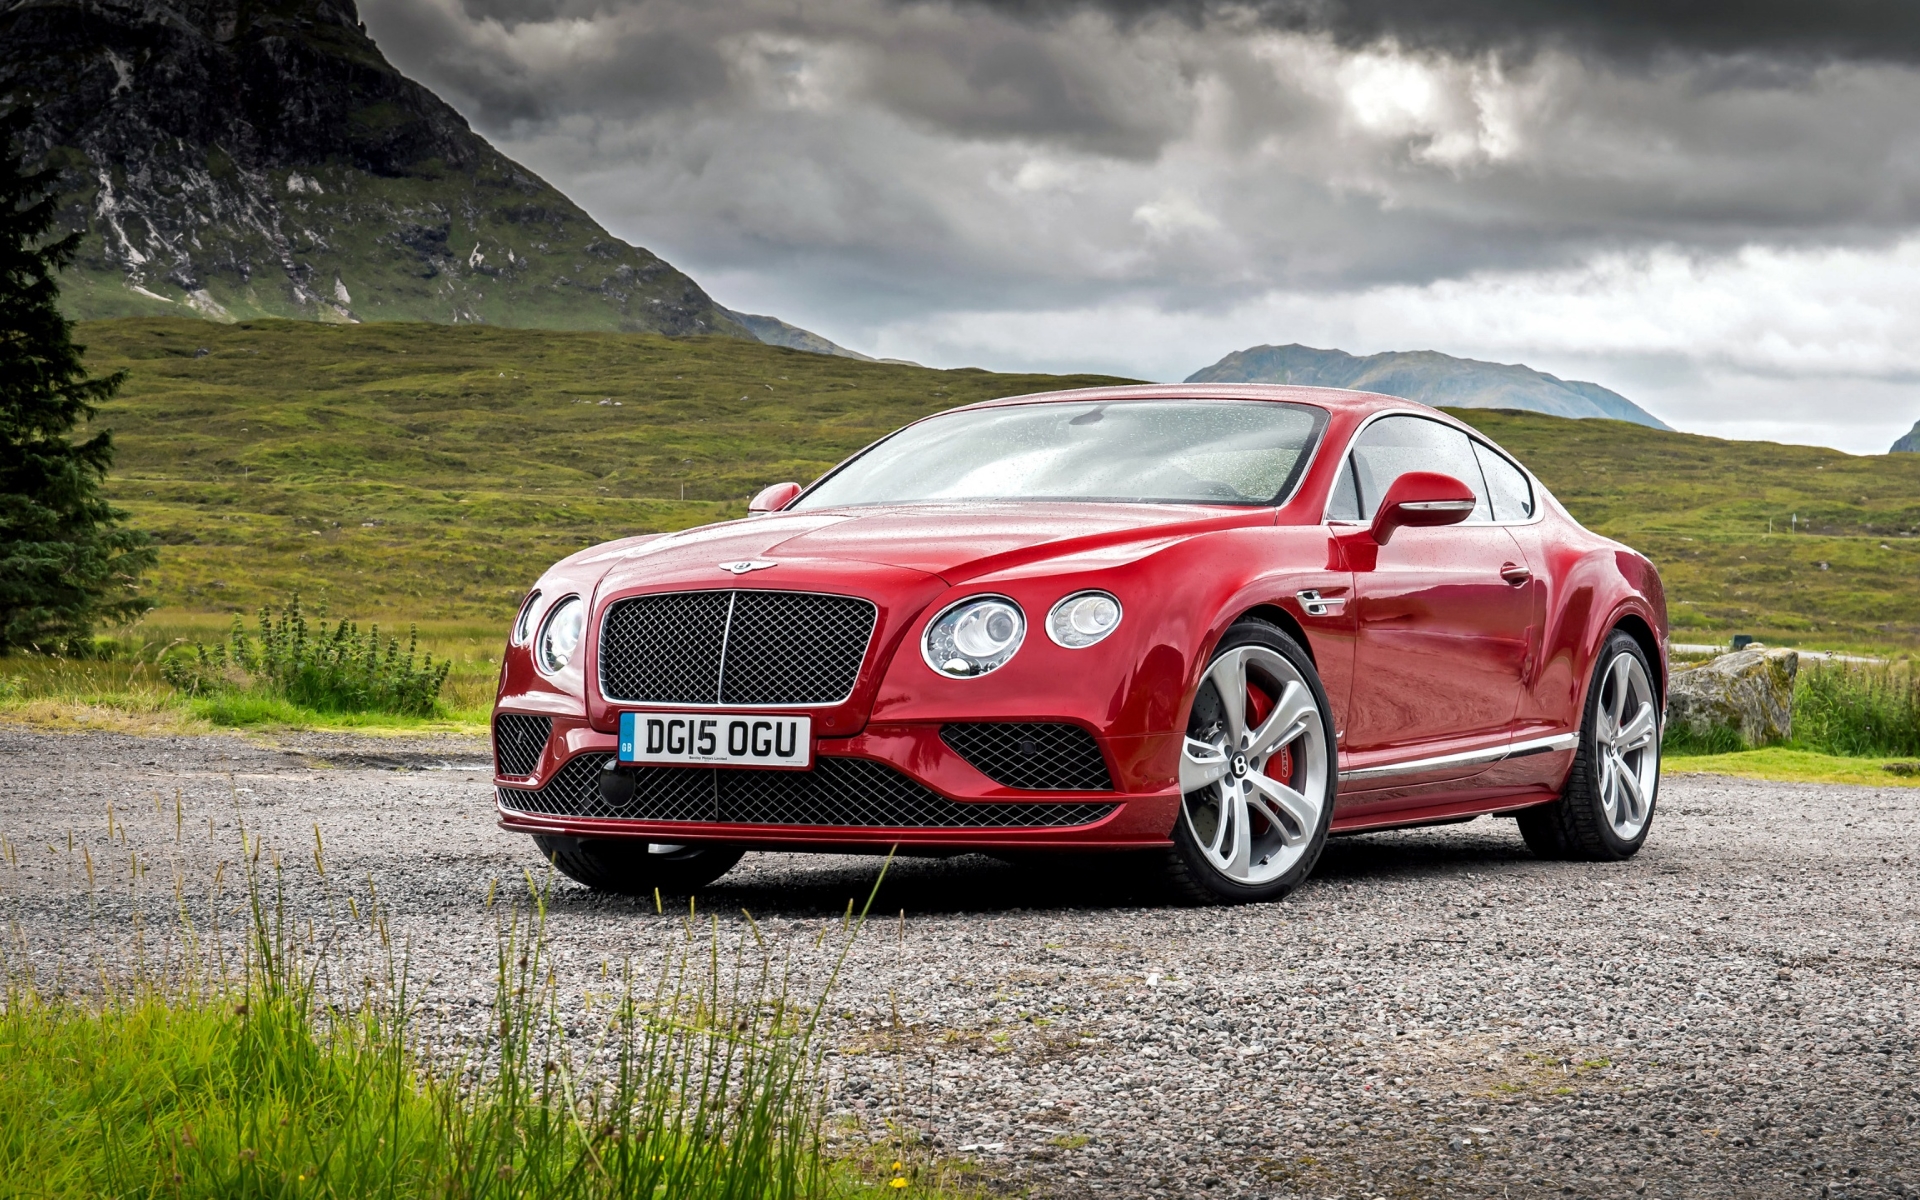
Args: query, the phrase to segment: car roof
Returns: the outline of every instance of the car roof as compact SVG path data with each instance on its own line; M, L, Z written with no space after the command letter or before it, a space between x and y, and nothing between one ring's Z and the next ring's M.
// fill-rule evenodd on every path
M1134 384L1034 393L991 399L962 407L976 408L1025 403L1114 401L1140 399L1229 399L1303 403L1329 409L1366 412L1391 407L1432 411L1428 406L1406 399L1375 393L1344 389L1290 385L1233 383L1179 383L1175 384Z

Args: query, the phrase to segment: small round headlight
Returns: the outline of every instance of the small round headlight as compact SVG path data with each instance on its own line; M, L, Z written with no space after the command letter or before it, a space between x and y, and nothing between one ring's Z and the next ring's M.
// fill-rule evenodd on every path
M1085 648L1102 640L1116 628L1122 618L1122 610L1117 598L1105 591L1087 591L1069 595L1057 603L1050 612L1047 627L1052 640L1065 648Z
M1003 597L987 596L964 600L944 610L929 626L923 640L923 655L929 666L941 674L958 678L976 677L991 672L1010 659L1022 643L1026 627L1024 615L1014 602Z
M541 668L548 673L558 672L568 665L578 645L584 628L585 607L579 596L569 596L553 606L542 624L535 655Z
M511 642L516 645L525 645L531 640L535 613L542 592L534 589L526 598L514 624L511 635Z

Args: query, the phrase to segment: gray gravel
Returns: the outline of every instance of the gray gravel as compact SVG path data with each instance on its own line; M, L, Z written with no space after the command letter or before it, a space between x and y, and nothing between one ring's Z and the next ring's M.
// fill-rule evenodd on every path
M875 1137L889 1118L923 1130L947 1162L977 1164L982 1184L1048 1196L1880 1196L1920 1194L1916 842L1920 792L1671 777L1648 850L1628 865L1547 864L1529 858L1510 822L1496 820L1335 841L1312 884L1283 904L1226 911L1179 910L1147 902L1111 864L1024 871L981 857L896 862L834 1002L831 1105L845 1137ZM174 891L203 897L219 862L237 862L240 824L278 853L293 910L324 921L343 889L377 887L435 1014L456 1034L486 1029L496 942L487 889L539 866L527 842L493 826L483 744L310 736L271 746L222 736L168 739L48 734L0 726L0 825L10 857L0 882L12 961L71 977L168 952ZM762 935L809 971L821 966L815 940L873 880L877 859L756 854L699 899L730 936L752 911ZM559 884L548 922L568 996L603 989L601 963L658 960L682 934L685 909L603 898ZM313 866L314 824L325 838L326 879Z

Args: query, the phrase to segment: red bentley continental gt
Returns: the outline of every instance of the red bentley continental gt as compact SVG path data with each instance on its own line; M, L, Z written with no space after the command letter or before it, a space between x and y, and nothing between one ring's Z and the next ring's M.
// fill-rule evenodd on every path
M1508 814L1542 856L1623 860L1644 844L1655 807L1667 672L1665 603L1657 571L1643 555L1582 528L1520 464L1472 429L1432 409L1387 396L1305 387L1177 385L1082 390L1002 399L929 416L873 444L805 488L789 482L764 489L744 520L603 544L557 562L528 595L512 629L493 717L499 818L579 883L627 894L704 887L753 849L1026 855L1044 851L1137 851L1193 902L1277 899L1307 878L1329 835Z

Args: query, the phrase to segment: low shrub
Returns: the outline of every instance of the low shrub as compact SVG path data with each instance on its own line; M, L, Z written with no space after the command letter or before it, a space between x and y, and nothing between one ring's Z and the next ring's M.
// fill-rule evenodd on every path
M1827 663L1804 666L1797 681L1794 710L1794 742L1804 747L1844 756L1895 756L1920 754L1920 677L1909 665Z
M432 716L452 664L449 660L435 663L431 654L418 655L417 631L411 629L404 654L397 639L390 638L382 645L377 624L363 634L355 623L342 618L330 631L324 619L310 627L296 594L281 613L263 606L252 634L237 615L227 640L211 646L178 646L161 659L161 675L178 690L194 698L242 694L281 699L321 713L388 713L410 716Z

